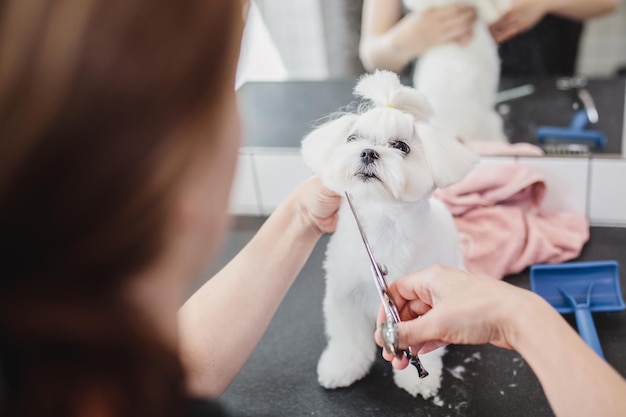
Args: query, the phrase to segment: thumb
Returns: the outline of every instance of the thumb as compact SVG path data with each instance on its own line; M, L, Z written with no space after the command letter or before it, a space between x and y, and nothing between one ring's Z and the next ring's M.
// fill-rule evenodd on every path
M450 344L442 341L429 341L424 344L417 352L419 354L425 354L444 346L448 346L446 345Z
M419 350L429 351L446 344L440 340L440 331L433 318L433 314L431 312L411 320L398 323L398 330L399 348L404 349L411 346L414 351L421 351Z

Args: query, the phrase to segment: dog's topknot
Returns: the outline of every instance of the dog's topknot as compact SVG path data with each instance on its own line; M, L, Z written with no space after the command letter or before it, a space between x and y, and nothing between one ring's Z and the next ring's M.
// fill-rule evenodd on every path
M397 74L393 72L384 70L377 70L372 74L363 75L354 89L354 94L370 101L377 107L390 107L409 114L413 115L417 121L428 122L434 114L431 106L423 95L413 88L402 85Z

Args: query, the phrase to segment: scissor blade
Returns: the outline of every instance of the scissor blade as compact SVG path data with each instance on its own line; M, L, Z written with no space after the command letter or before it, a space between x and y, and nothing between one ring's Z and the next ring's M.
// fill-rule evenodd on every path
M345 190L345 196L361 236L370 261L372 274L379 289L378 293L387 317L387 322L392 321L396 323L400 323L400 317L397 309L388 291L388 287L384 275L374 257L363 229L362 225L354 207L349 193ZM410 363L417 369L420 378L428 377L428 373L421 363L417 355L413 353L409 346L403 353L408 358Z
M383 304L386 314L394 319L398 323L399 317L388 294L388 287L386 281L378 263L376 261L372 252L368 241L357 213L355 208L354 208L350 194L346 190L345 194L354 219L356 223L361 236L370 261L372 274L379 289L378 293Z
M367 238L362 226L362 224L354 207L350 195L346 190L345 194L354 219L356 223L369 258L372 267L377 277L383 278L383 275L378 264L375 259L372 252Z
M350 208L355 221L357 225L368 254L370 260L377 269L378 266L372 253L366 236L362 226L361 222L355 209L352 202L351 196L346 190L345 194Z

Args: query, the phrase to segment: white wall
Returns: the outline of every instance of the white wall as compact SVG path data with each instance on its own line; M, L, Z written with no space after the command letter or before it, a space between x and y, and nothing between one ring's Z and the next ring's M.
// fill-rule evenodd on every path
M593 76L608 76L613 75L618 67L626 67L626 4L623 0L617 11L609 15L587 22L583 34L581 41L577 68L577 72L583 74Z
M592 225L626 227L626 160L622 159L594 158L512 157L481 157L481 164L523 163L532 166L541 172L546 182L547 192L543 204L546 209L581 213L589 218ZM311 172L305 165L297 149L263 150L249 150L243 149L240 153L238 170L231 202L231 214L268 215L299 184L311 176Z

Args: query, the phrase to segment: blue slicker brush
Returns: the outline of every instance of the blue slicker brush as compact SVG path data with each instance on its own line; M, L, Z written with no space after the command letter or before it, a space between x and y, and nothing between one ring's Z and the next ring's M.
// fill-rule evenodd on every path
M573 153L580 153L580 148L587 149L582 153L588 153L590 149L602 150L606 145L607 140L603 132L596 130L591 130L587 129L588 125L598 123L599 119L599 114L595 102L593 98L587 89L588 81L586 77L579 76L565 77L556 79L556 89L563 91L569 91L573 93L574 97L573 105L575 109L581 108L573 116L569 126L565 127L541 126L536 131L537 141L540 145L544 145L549 142L551 143L543 148L556 148L558 150L567 150L574 149Z
M590 130L586 129L589 123L588 112L582 109L575 112L569 127L538 126L536 134L538 144L544 144L548 141L553 142L563 142L581 144L587 144L590 148L599 149L603 149L606 145L607 139L603 132L596 130Z

